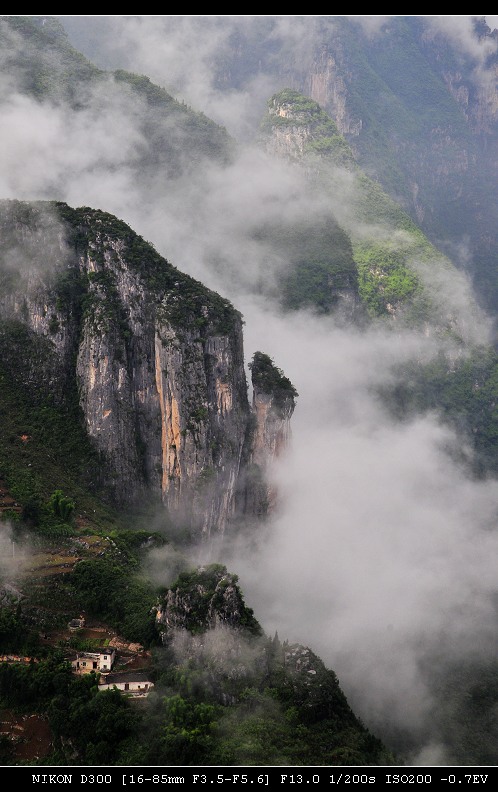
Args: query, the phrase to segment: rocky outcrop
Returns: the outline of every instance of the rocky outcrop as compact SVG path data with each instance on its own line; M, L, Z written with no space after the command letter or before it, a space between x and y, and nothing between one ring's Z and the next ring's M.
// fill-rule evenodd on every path
M269 356L261 352L256 352L249 366L251 371L251 377L253 389L253 409L255 417L255 429L252 447L252 458L256 463L264 465L266 461L277 458L287 445L290 437L290 420L295 408L295 401L298 394L291 382L275 364Z
M166 639L172 631L183 630L195 634L221 627L225 627L255 635L261 635L261 628L254 616L252 610L245 605L238 583L238 577L228 572L225 566L218 564L212 564L206 567L200 567L195 571L182 573L176 582L156 608L156 621L164 630L163 634Z
M316 153L320 155L327 154L336 165L351 166L354 162L353 152L343 136L337 124L324 111L318 101L291 89L284 89L270 98L268 105L268 115L263 122L263 131L272 132L265 139L265 147L271 154L300 162L305 155Z
M254 355L250 365L253 394L252 403L252 430L249 460L245 472L242 512L246 515L254 515L264 517L273 512L277 504L278 494L272 480L271 468L276 459L284 452L290 441L291 435L290 420L294 411L298 394L294 386L268 355L258 351Z
M364 728L356 719L339 684L337 677L310 648L298 643L281 642L276 633L273 639L266 637L251 610L246 607L238 585L237 577L227 572L227 568L219 564L212 564L180 575L158 604L156 610L156 620L162 635L163 645L169 649L168 662L182 679L192 678L194 686L201 679L204 687L216 701L226 706L234 707L246 698L250 689L271 690L273 704L279 701L289 708L291 700L297 702L304 713L304 722L315 723L322 719L332 719L352 729ZM258 705L262 705L262 699L258 696Z

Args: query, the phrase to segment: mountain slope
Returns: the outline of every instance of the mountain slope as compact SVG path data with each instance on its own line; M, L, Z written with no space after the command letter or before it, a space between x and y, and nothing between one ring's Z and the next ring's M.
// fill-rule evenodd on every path
M294 38L277 16L245 23L246 35L234 36L230 60L218 63L217 84L221 91L232 85L247 86L255 76L253 30L259 29L259 68L274 85L276 92L287 85L318 102L336 123L353 150L360 166L383 186L392 199L399 203L436 246L453 258L463 270L470 273L482 306L495 313L498 303L498 286L494 264L497 249L496 184L496 155L498 143L496 75L498 56L496 31L492 32L482 17L475 17L472 25L461 18L393 15L379 20L377 25L347 15L300 18L293 47L288 45Z
M454 31L423 16L391 17L373 36L352 20L333 18L323 38L332 67L319 101L335 118L353 146L362 165L381 182L390 195L400 202L434 242L452 255L462 254L459 263L470 270L481 301L488 309L496 309L496 281L491 264L496 252L494 187L497 137L496 90L492 88L497 60L496 37L481 19L476 18L473 39L470 31ZM348 128L343 126L334 97L334 81L342 81L342 106L356 122Z
M310 190L322 190L328 196L331 208L351 240L353 257L357 270L359 296L371 317L391 316L411 327L429 325L446 332L452 331L466 340L472 340L472 326L458 327L459 323L475 321L477 333L480 324L485 325L486 317L479 309L469 287L452 262L434 247L401 207L384 192L378 183L368 177L356 162L353 152L327 113L314 101L293 90L287 89L273 96L268 103L268 114L262 124L263 143L272 154L294 160L309 172ZM452 293L448 290L441 293L441 283L450 279L453 285L453 296L463 301L451 306Z
M16 100L11 97L21 95L49 107L74 114L75 123L80 123L82 137L89 147L95 140L95 133L106 114L115 111L129 117L123 128L122 146L129 126L133 126L133 138L130 146L126 145L126 168L131 170L140 184L147 184L156 177L159 169L162 178L176 178L185 171L193 171L205 158L220 163L229 161L234 143L225 130L205 116L173 98L166 90L152 83L148 77L119 70L107 72L97 68L70 44L62 26L54 17L20 16L2 16L0 20L0 54L2 67L10 78L3 96L9 109ZM115 162L124 165L119 149L114 152ZM97 166L100 156L109 156L97 147ZM117 129L108 129L107 134L120 136Z

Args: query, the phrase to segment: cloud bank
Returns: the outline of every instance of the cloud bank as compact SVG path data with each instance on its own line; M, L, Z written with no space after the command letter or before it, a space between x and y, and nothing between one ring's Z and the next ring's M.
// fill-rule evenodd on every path
M431 714L435 705L427 665L492 656L495 650L496 526L498 486L495 480L472 482L458 460L462 439L440 423L435 415L418 416L403 424L394 424L374 395L377 386L390 380L394 364L421 354L420 339L408 335L395 338L381 333L356 334L338 329L303 314L293 317L292 326L286 318L266 315L259 325L252 323L246 337L253 348L263 344L283 367L300 394L292 422L292 445L273 470L281 506L255 556L246 545L233 558L249 605L261 616L264 629L309 645L334 669L354 708L370 724L415 734L431 735Z

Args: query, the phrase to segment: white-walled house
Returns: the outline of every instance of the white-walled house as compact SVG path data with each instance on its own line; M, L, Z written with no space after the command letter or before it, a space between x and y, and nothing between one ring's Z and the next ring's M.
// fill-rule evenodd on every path
M130 672L114 673L103 675L99 683L99 690L107 690L115 688L135 698L140 697L147 697L154 684L147 673L138 671L137 672L129 671Z
M71 664L74 671L79 674L89 673L93 671L103 673L111 671L115 660L116 654L115 649L111 647L104 647L86 652L77 652L74 658L71 659Z

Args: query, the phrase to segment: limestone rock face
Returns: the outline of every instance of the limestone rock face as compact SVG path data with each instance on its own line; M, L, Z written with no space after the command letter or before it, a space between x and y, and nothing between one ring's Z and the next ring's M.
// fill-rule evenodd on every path
M102 460L107 486L119 504L133 504L146 497L161 501L175 520L186 529L205 536L224 531L234 509L234 498L250 414L244 363L241 316L228 301L177 270L119 219L90 208L74 210L62 203L5 201L0 206L2 237L0 320L3 326L14 326L43 347L44 355L37 355L37 367L11 365L12 373L24 384L49 392L62 403L70 391L77 392L83 422Z
M0 228L2 232L0 311L0 341L4 338L2 362L12 380L42 402L60 405L77 402L81 422L101 461L100 477L114 502L131 507L145 499L162 504L173 523L196 538L218 537L243 514L259 517L267 513L275 494L264 480L270 462L288 442L295 394L291 384L264 354L257 353L253 367L253 406L249 405L243 346L242 317L228 301L176 269L119 219L94 209L72 209L63 203L6 201L0 203Z

